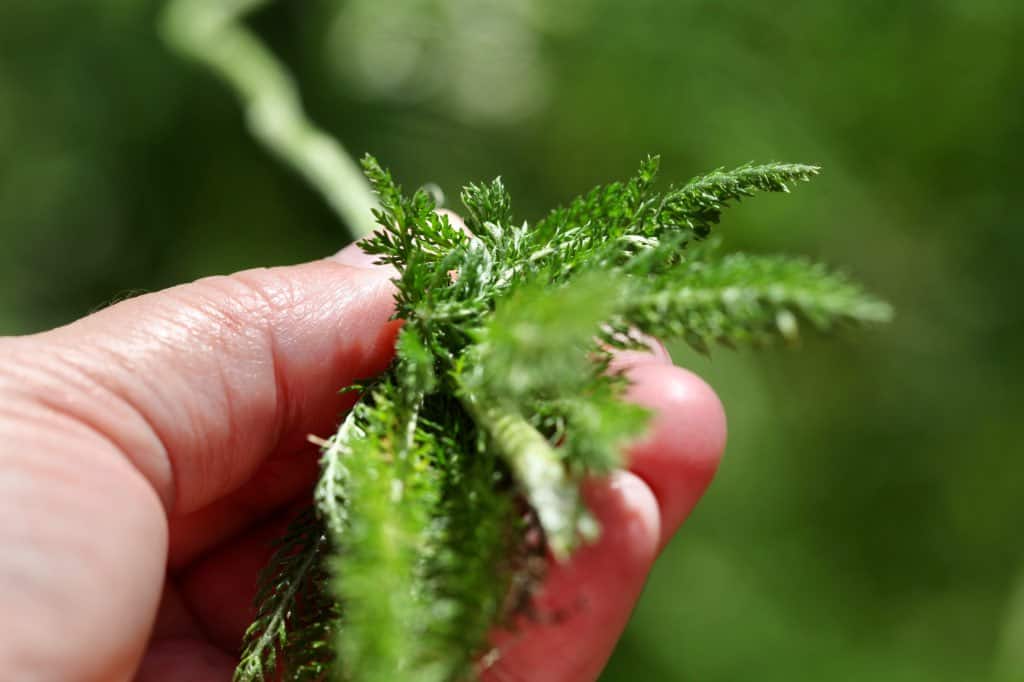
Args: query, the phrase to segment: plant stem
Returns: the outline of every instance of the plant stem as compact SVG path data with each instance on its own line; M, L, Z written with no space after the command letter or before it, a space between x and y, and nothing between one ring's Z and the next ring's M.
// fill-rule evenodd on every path
M491 406L482 406L479 399L470 395L462 395L463 404L477 422L490 436L511 470L514 477L522 488L530 504L535 510L546 537L549 549L557 560L564 561L576 546L578 534L591 541L598 533L596 522L583 507L579 498L579 482L571 480L560 457L544 436L520 415Z
M304 112L294 81L283 64L243 22L245 16L266 4L269 0L171 0L163 16L163 29L168 42L184 54L204 64L232 86L244 105L251 132L274 154L289 164L320 192L348 228L353 239L358 239L370 233L376 226L372 213L377 204L373 193L358 165L338 141L317 127Z
M340 536L347 524L347 510L342 502L343 490L348 474L342 459L347 456L350 450L350 442L354 434L360 435L356 423L356 409L351 409L335 434L327 443L320 460L320 476L314 490L314 502L329 531L336 536Z

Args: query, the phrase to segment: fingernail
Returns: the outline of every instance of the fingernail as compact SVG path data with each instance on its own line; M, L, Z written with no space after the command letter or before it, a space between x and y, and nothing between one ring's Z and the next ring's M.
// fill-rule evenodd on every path
M672 364L673 360L666 346L659 339L645 335L641 336L650 350L650 354L654 356L657 360L666 364Z
M640 334L635 335L647 346L648 350L634 350L616 351L613 355L610 367L611 371L620 371L637 366L649 364L655 364L672 365L673 361L666 347L658 339Z
M350 244L330 258L331 260L352 267L363 269L376 270L389 267L377 264L378 256L366 253L361 246L361 240Z

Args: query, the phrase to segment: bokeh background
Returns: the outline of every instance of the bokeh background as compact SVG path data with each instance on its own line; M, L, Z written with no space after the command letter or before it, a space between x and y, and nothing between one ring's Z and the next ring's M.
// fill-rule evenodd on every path
M721 231L733 248L804 253L846 268L897 307L894 325L836 340L805 339L801 349L700 357L676 347L676 361L705 375L723 396L732 423L728 453L711 492L660 562L603 680L1024 681L1024 304L1024 234L1020 210L1024 173L1024 3L1008 0L733 0L568 0L292 0L261 13L253 23L294 69L313 115L356 152L373 151L408 187L434 181L455 197L462 182L503 175L525 219L601 181L627 176L647 152L661 153L666 178L683 180L703 170L759 159L819 162L825 175L790 196L759 197L730 213ZM6 0L0 4L0 334L28 333L63 323L123 296L214 273L320 257L344 245L344 232L316 195L250 140L233 96L205 72L169 53L156 31L159 3L140 0Z

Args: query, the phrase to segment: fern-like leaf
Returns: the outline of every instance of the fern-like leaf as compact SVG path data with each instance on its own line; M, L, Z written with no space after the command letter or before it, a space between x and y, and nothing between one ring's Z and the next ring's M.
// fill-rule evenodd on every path
M762 344L776 338L795 340L801 318L822 331L842 323L871 323L887 321L891 315L891 307L869 295L843 275L830 272L824 267L801 259L732 254L716 262L688 262L659 279L636 288L619 321L649 334L665 338L682 338L699 351L706 353L711 342L731 346L739 344Z
M792 184L809 181L821 171L815 166L800 164L771 163L762 165L747 165L728 171L721 169L695 178L682 187L666 194L657 212L655 224L645 230L647 234L655 234L670 229L686 228L699 238L707 236L713 225L719 223L722 212L728 205L759 192L779 192L788 193Z
M317 589L313 579L323 558L326 541L323 528L311 508L300 515L291 523L268 564L261 573L255 599L257 606L256 618L245 633L242 655L234 676L235 682L261 682L274 679L279 663L279 655L288 645L298 613L297 605L304 592Z

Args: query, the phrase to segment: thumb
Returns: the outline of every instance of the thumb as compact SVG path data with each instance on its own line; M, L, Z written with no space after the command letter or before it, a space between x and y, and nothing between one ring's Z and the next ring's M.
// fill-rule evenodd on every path
M393 293L386 269L372 267L355 245L328 259L296 266L252 270L211 278L127 300L54 331L9 341L1 360L12 369L14 383L57 412L90 426L126 456L151 484L169 513L185 514L211 503L244 482L271 451L302 441L308 433L328 433L345 405L338 389L383 370L391 358L397 323L390 321Z
M12 679L130 679L145 645L161 593L167 557L167 514L184 514L204 506L239 486L272 451L313 432L327 432L344 406L337 388L383 369L390 359L397 322L390 322L392 291L386 272L346 264L354 255L350 250L334 258L298 266L255 270L209 279L125 301L62 328L30 337L0 338L0 542L0 611L12 628L0 643L0 669Z

